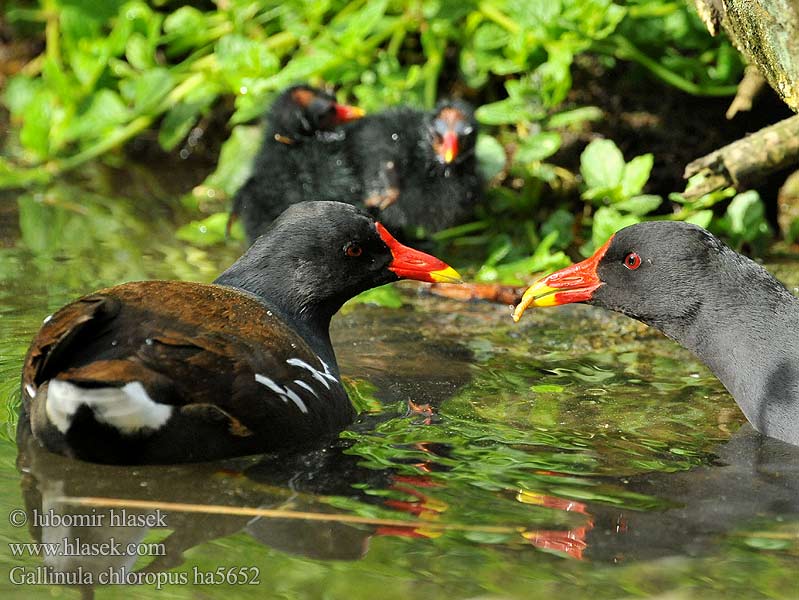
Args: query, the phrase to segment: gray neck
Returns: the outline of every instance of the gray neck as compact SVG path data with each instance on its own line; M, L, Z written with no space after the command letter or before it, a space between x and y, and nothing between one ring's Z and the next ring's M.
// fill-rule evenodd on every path
M662 331L695 353L711 370L730 392L748 420L761 433L799 446L799 347L796 343L796 335L799 330L799 302L778 282L760 267L752 263L743 275L712 290L705 288L705 298L690 321L656 324Z

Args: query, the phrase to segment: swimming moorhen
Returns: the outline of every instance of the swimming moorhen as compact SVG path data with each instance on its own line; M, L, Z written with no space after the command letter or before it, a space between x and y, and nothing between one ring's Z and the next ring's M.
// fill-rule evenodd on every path
M245 254L211 284L171 281L148 281L123 284L88 295L68 305L46 319L25 357L22 380L23 406L35 437L49 450L91 461L111 463L166 463L208 460L301 446L340 432L354 418L354 410L342 385L328 330L330 319L346 300L369 288L405 278L427 281L461 281L457 272L438 259L400 244L377 221L347 203L305 202L288 208Z
M619 231L590 258L540 279L528 289L513 315L516 322L530 305L545 307L577 302L584 302L619 312L655 327L697 355L723 383L753 426L761 433L799 446L799 343L796 336L799 329L799 300L763 268L751 260L736 253L703 228L681 222L647 222L630 226Z
M235 195L230 218L240 217L249 241L254 241L266 227L290 205L309 199L337 201L347 199L359 190L343 154L344 136L340 129L341 124L360 118L364 113L360 108L339 104L334 97L319 89L305 85L297 85L284 90L272 104L266 115L266 133L260 149L254 161L251 175Z
M482 195L482 181L478 173L475 149L478 127L472 107L463 101L447 100L439 103L434 111L423 111L406 107L400 107L369 115L344 127L347 140L346 145L354 170L363 190L363 204L377 213L382 223L396 235L420 229L428 234L463 223L469 218Z

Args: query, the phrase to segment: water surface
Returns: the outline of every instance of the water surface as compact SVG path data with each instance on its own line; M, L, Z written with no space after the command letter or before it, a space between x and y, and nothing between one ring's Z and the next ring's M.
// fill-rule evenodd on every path
M585 306L530 312L514 326L507 307L456 302L426 295L417 285L402 285L405 306L396 309L354 304L333 320L332 335L341 370L362 416L335 444L300 456L265 456L201 465L125 468L87 464L46 453L15 427L20 366L28 343L46 315L77 296L122 281L159 277L209 281L241 251L236 243L197 249L174 238L174 230L187 216L169 207L170 191L142 176L120 181L116 174L2 199L0 263L0 390L7 401L2 413L6 424L0 444L0 492L7 510L0 522L3 597L131 597L131 588L121 585L24 587L12 583L44 566L96 581L102 572L125 569L144 584L135 587L135 597L207 598L226 597L471 598L799 598L799 451L754 434L721 384L685 350L636 322ZM145 556L13 556L11 544L39 541L99 544L110 541L139 544ZM32 525L32 513L89 517L96 526ZM799 262L782 260L777 273L791 285L799 284ZM87 506L73 498L115 499L116 506ZM123 515L147 524L110 523ZM27 524L12 523L21 510L28 518ZM301 517L327 513L326 521Z

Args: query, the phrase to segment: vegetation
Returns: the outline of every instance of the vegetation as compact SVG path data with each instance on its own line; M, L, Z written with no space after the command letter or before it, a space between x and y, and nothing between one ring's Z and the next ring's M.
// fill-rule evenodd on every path
M477 148L482 168L490 183L489 200L474 223L438 234L436 239L473 253L481 280L510 282L569 261L562 251L574 247L585 255L620 227L651 217L687 220L709 227L739 246L761 249L769 234L762 204L754 191L731 200L731 189L690 201L673 192L665 197L648 193L647 182L657 156L624 157L612 140L597 139L586 146L575 166L562 157L566 143L604 117L599 107L581 105L570 97L576 63L590 61L609 69L621 61L635 64L634 76L658 81L695 95L731 95L741 74L741 61L727 40L709 37L698 18L683 0L499 0L495 1L393 0L221 0L213 4L130 1L42 0L37 4L12 0L5 19L20 34L44 36L44 50L8 81L1 99L11 114L13 133L0 164L0 187L38 186L96 159L119 164L121 146L145 132L155 132L162 150L187 156L205 130L218 124L223 142L216 171L183 202L194 213L194 221L179 231L180 238L200 246L221 242L230 198L247 174L248 163L259 143L258 119L276 91L299 80L337 84L338 94L372 112L397 103L431 106L442 94L461 94L479 106L477 115L484 128Z

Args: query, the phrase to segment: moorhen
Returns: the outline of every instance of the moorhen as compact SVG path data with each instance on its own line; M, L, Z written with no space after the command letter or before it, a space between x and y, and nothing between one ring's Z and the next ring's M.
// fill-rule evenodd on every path
M22 380L23 418L29 418L33 435L49 450L91 461L110 463L168 463L208 460L306 445L337 433L352 421L355 412L342 385L328 330L330 319L344 302L366 289L405 278L427 281L460 282L458 272L434 257L399 244L381 224L348 203L306 202L288 208L245 254L211 284L171 281L148 281L123 284L85 296L46 319L25 357Z
M334 97L319 89L305 85L296 85L280 93L266 114L266 133L260 149L254 161L251 175L235 195L230 218L240 217L249 241L253 242L263 230L289 206L308 199L337 201L348 198L359 191L343 152L344 136L340 129L341 124L360 118L364 113L360 108L339 104Z
M449 100L440 102L432 112L400 107L369 115L344 127L347 139L346 146L354 169L363 191L363 204L379 214L380 221L397 236L404 231L415 236L418 229L428 234L463 223L470 218L475 206L481 200L483 183L477 169L475 150L478 128L472 107L463 101Z
M799 446L799 343L796 336L799 329L799 300L761 266L732 250L703 228L683 222L647 222L630 226L617 232L590 258L540 279L526 291L512 318L517 321L530 305L545 307L580 302L596 305L630 316L658 329L691 351L710 368L732 395L748 420L760 433Z

